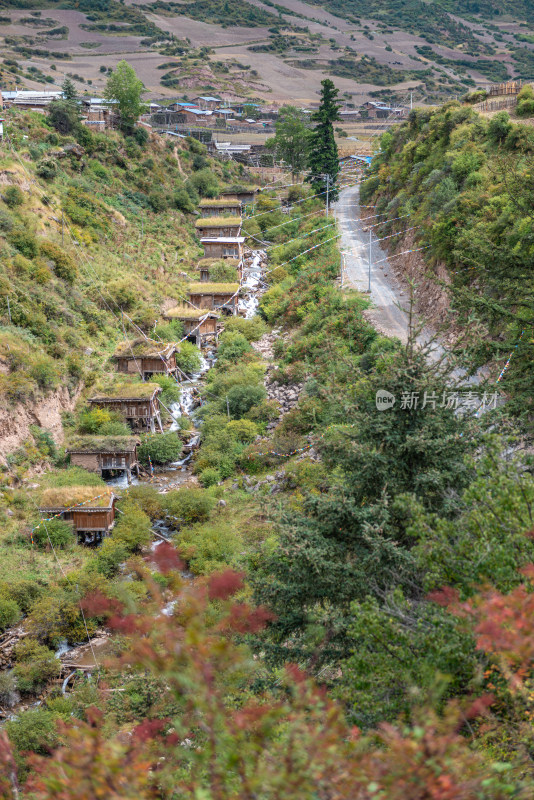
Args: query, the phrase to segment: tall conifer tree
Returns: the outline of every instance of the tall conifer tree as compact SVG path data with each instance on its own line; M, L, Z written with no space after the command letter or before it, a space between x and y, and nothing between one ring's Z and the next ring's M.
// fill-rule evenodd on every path
M337 188L336 184L339 167L338 152L334 132L333 123L339 120L339 103L337 99L338 91L330 79L322 80L321 103L319 108L310 118L316 125L310 136L310 142L308 162L309 172L307 179L312 185L315 193L325 192L327 184L326 176L330 175L330 199L337 199Z

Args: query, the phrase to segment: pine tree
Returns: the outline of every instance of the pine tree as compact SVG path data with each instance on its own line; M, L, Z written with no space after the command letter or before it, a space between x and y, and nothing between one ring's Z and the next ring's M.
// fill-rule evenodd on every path
M334 132L333 123L339 120L339 104L337 100L338 91L330 79L322 80L321 103L319 109L311 115L311 121L317 123L310 136L308 162L309 174L306 180L311 183L315 193L326 192L327 181L325 176L329 176L330 199L336 199L338 193L336 182L339 169L338 152Z
M340 424L325 433L319 445L324 463L332 477L328 491L309 495L302 510L287 510L282 518L278 547L266 558L256 579L256 597L274 611L278 619L269 629L270 639L261 641L261 648L275 664L288 659L304 663L338 663L350 653L351 604L373 597L381 599L396 586L408 596L421 591L416 560L412 552L413 542L407 532L415 506L448 517L456 510L460 494L473 477L464 459L474 445L472 430L478 423L442 403L455 388L451 365L442 370L427 365L428 349L417 350L411 341L405 349L383 355L369 373L357 375L352 393L345 386L328 388L331 403L339 408ZM376 391L386 390L396 397L394 407L380 412L376 407Z

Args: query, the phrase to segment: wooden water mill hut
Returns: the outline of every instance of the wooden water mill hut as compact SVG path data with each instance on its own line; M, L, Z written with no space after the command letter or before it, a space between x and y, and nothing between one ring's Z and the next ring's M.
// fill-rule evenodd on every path
M239 283L218 283L209 281L191 284L188 289L189 298L191 303L201 309L206 309L217 310L226 315L232 315L237 313L238 294L240 286Z
M234 191L220 192L221 199L226 201L235 200L239 201L242 206L254 202L258 189L249 189L244 188Z
M208 282L211 280L210 276L213 269L220 265L224 267L227 273L229 269L234 271L233 278L241 281L242 273L242 262L237 259L231 259L203 258L198 261L197 268L200 274L200 282Z
M158 384L149 382L142 383L125 382L114 385L88 400L91 405L118 412L134 430L142 428L155 432L156 423L163 433L163 429L158 396L162 390Z
M204 257L217 259L222 258L229 258L242 260L243 256L243 245L246 238L239 236L220 236L212 238L202 236L201 241L204 251Z
M115 517L115 496L109 488L104 486L75 486L48 489L43 492L39 506L40 515L44 520L57 516L71 523L73 528L73 532L77 534L79 543L88 544L99 544L105 536L109 535L114 525Z
M201 213L204 217L215 217L219 216L228 217L240 216L241 212L241 202L237 199L218 198L216 199L205 198L200 201L199 206Z
M176 319L180 320L184 327L184 333L189 341L200 347L207 341L211 339L217 341L217 322L220 315L214 311L192 307L187 305L179 305L163 313L164 317L171 320Z
M87 436L76 436L68 443L66 451L70 458L71 464L82 467L90 471L95 472L103 476L118 471L126 472L128 483L131 483L132 470L139 472L139 465L137 453L137 448L140 443L138 437L122 436Z
M231 237L239 237L242 222L240 216L220 216L216 217L211 217L196 219L195 226L201 237L206 238Z
M179 345L172 343L160 343L140 337L131 342L123 342L119 345L112 358L116 362L118 372L138 375L141 374L143 381L149 380L155 374L171 375L177 377L176 353L180 350Z

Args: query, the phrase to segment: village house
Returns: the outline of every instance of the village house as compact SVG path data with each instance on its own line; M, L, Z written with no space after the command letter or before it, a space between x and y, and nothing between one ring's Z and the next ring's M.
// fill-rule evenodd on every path
M86 436L74 437L67 445L66 452L70 457L71 464L99 474L106 478L117 471L126 472L127 482L131 484L131 475L134 468L139 475L139 465L137 453L137 446L141 443L137 437L123 436Z
M176 360L176 354L179 350L179 346L174 343L158 343L141 337L129 342L123 342L119 345L112 358L116 363L118 372L137 375L141 375L143 381L149 380L155 374L169 375L177 377L178 372Z
M199 204L200 211L204 218L216 216L231 217L240 216L241 212L241 204L239 200L232 200L217 198L218 199L203 198Z
M238 200L242 206L254 202L258 189L240 189L239 190L233 191L221 192L221 199L228 201L229 200Z
M55 100L59 100L63 98L63 92L60 88L59 90L46 90L42 91L30 90L22 90L2 91L4 109L13 106L28 110L39 111L44 113L48 105Z
M96 545L102 542L103 538L109 535L114 525L115 517L115 495L108 487L94 486L50 488L43 492L39 506L39 511L43 519L47 520L56 516L72 524L73 532L77 534L78 540L80 544Z
M156 424L163 433L159 400L158 396L162 390L158 384L146 382L142 383L127 382L117 384L92 397L88 401L92 406L104 408L119 413L134 430L139 428L149 430L154 433Z
M235 315L237 311L237 296L240 287L240 283L227 283L203 282L190 284L188 291L190 302L200 309L204 309L217 310L226 315Z
M217 329L217 322L219 318L219 314L213 311L193 307L186 305L179 305L167 311L163 315L165 319L174 320L176 319L183 323L184 331L184 335L187 336L187 340L200 347L208 341L211 340L217 341L218 334Z
M207 238L230 237L238 237L240 232L241 224L241 216L233 216L225 217L219 216L217 217L201 218L195 221L195 226L201 236Z
M230 258L242 260L243 254L243 246L245 239L244 237L222 237L212 238L205 237L201 238L201 243L204 249L204 257L217 259L224 258Z
M200 109L207 110L213 110L218 109L221 104L222 104L222 100L219 98L211 96L200 96L193 99Z
M200 282L206 282L212 280L211 275L213 269L219 265L224 265L226 274L229 270L234 270L234 277L240 281L242 277L242 262L236 259L225 259L203 258L197 263L197 269L200 274Z

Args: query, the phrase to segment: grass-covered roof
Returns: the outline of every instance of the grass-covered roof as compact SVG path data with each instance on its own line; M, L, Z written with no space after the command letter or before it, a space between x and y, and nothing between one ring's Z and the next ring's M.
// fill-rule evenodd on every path
M90 402L107 401L115 399L146 400L150 399L156 392L161 392L161 388L157 383L149 382L119 382L105 389L90 398Z
M190 284L188 290L190 295L197 294L234 294L239 290L240 284L238 283L228 282L218 283L205 281L207 282L199 282Z
M215 207L237 207L242 205L239 200L230 198L226 199L218 198L213 199L211 198L205 198L200 201L199 206L200 208Z
M214 217L209 217L197 219L195 223L195 228L219 227L240 226L242 221L241 216L212 216Z
M171 319L194 320L200 320L203 316L220 317L216 312L208 309L198 309L191 306L179 305L165 312L164 316Z
M168 358L172 356L175 350L179 350L179 346L174 343L163 343L153 341L140 337L130 342L121 342L116 349L114 354L114 358L160 358L158 357Z
M136 445L141 442L137 437L131 436L98 436L86 435L72 437L67 444L67 452L72 453L76 452L93 453L109 453L134 452Z
M113 496L113 492L108 487L88 486L70 486L68 487L50 488L43 491L40 504L40 509L52 509L69 508L83 503L83 508L107 508L111 506Z

